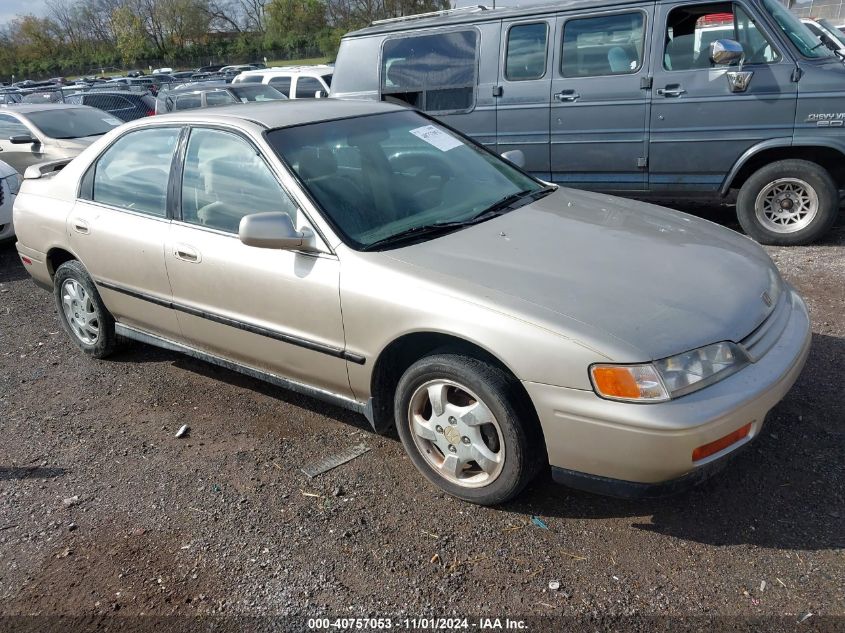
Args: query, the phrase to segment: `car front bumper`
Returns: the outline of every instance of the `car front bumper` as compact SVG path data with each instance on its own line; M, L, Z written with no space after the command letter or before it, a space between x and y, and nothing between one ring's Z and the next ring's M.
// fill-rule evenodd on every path
M642 404L604 400L591 391L564 388L531 382L522 382L536 408L545 437L549 461L555 479L571 486L618 496L649 496L666 492L700 480L718 468L726 457L759 435L767 413L783 398L799 376L809 353L811 334L808 312L803 300L792 288L787 288L789 318L777 341L762 358L729 377L697 392L664 403ZM692 454L694 449L724 437L750 423L752 428L745 438L702 460L693 463Z

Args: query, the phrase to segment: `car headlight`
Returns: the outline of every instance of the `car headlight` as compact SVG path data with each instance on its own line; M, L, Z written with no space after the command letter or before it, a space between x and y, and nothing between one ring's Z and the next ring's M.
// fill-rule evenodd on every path
M590 369L592 383L597 394L607 399L642 402L660 402L684 395L723 379L745 366L748 362L746 355L738 346L730 342L720 342L650 363L638 365L593 365Z
M17 195L20 189L20 187L23 181L23 178L20 174L16 173L6 178L6 182L12 195Z

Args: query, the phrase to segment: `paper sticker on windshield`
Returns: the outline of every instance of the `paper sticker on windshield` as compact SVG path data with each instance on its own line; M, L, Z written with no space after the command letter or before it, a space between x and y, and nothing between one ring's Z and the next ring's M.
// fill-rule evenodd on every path
M449 134L439 129L432 125L428 125L410 130L410 133L420 138L435 147L445 152L463 145L461 141Z
M108 117L101 119L108 124L115 126L119 125L123 122L119 120L119 119L111 117Z

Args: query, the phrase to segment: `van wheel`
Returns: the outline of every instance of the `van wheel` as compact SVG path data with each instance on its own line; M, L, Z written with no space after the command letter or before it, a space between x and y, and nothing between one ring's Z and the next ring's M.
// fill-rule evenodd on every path
M117 341L114 319L103 303L93 281L82 264L76 260L70 260L61 265L56 271L54 279L54 294L61 324L73 341L83 352L95 358L106 358L116 349Z
M815 163L803 160L792 159L774 162L758 170L741 187L736 203L738 220L746 234L762 244L787 246L808 244L818 239L828 231L835 222L839 211L839 194L837 185L827 170Z
M400 379L395 396L395 415L397 430L406 451L417 469L432 482L450 494L466 501L484 505L499 504L518 495L544 464L543 441L538 422L509 376L498 368L475 358L454 354L443 353L422 358L411 366Z

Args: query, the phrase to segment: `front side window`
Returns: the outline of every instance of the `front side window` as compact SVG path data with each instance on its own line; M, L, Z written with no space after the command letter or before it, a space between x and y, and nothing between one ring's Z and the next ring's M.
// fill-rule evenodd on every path
M763 4L778 26L803 56L811 58L822 58L831 57L836 54L826 47L793 13L777 0L763 0Z
M637 72L642 65L644 38L644 14L638 11L630 13L571 19L564 24L561 69L563 77L579 77L627 74Z
M710 48L712 43L720 39L728 39L737 41L742 45L745 56L744 63L751 64L776 62L779 58L779 54L747 12L740 5L729 3L708 4L684 6L673 9L668 15L665 37L664 69L671 70L708 69L717 66L710 60Z
M274 130L266 134L271 146L294 171L344 240L354 248L367 249L419 228L446 223L470 222L489 212L494 205L509 200L523 200L545 190L541 184L503 160L415 112L409 110L377 115L343 119Z
M101 203L159 217L166 217L167 191L171 164L181 128L153 128L134 131L119 138L99 159L94 167L92 200Z
M235 98L226 91L222 90L217 91L206 92L206 104L209 106L227 104L231 104L236 102Z
M39 111L27 114L29 121L47 137L58 139L69 139L103 135L123 122L100 110L88 107L73 108Z
M285 76L281 77L274 77L267 83L280 92L286 97L290 97L291 80L291 76Z
M382 98L404 102L426 112L441 113L470 110L474 105L477 68L477 47L478 39L476 31L470 30L389 39L383 43L381 77Z
M181 206L181 217L184 222L237 234L241 218L246 215L267 212L286 212L296 221L296 207L252 145L233 133L211 129L196 128L191 132L185 157L182 185Z
M508 32L506 52L505 78L510 81L517 81L537 79L542 78L546 72L547 38L548 27L545 22L522 24L512 26Z
M174 110L178 111L196 108L200 108L202 105L202 98L200 93L178 96L175 101Z
M296 98L300 99L305 98L314 98L317 91L322 91L325 89L317 78L300 76L297 80L296 87Z
M26 126L13 116L4 114L0 114L0 139L7 140L12 136L27 135L31 135L30 131Z

